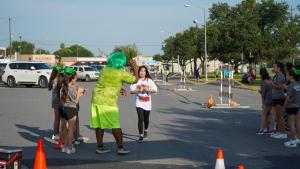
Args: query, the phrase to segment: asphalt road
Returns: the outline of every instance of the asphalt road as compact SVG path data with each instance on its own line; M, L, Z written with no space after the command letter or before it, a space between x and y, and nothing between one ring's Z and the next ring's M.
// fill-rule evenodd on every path
M89 106L91 95L91 91L95 83L91 82L87 83L83 82L81 84L89 88L87 93L82 99L80 105L80 126L81 134L90 138L90 143L77 146L77 153L70 155L63 154L54 149L54 142L50 140L53 115L50 105L51 94L45 89L20 87L12 89L0 86L0 148L23 148L23 168L32 168L36 149L37 140L40 136L45 138L44 143L47 160L48 169L60 168L85 169L105 169L166 168L182 169L191 168L213 168L215 163L215 157L218 147L224 150L226 168L235 168L239 164L243 164L250 169L300 169L300 148L292 149L284 148L282 140L274 140L266 136L256 136L255 132L259 123L260 100L257 93L239 89L234 89L234 98L242 105L249 105L251 109L238 109L210 110L201 108L201 104L206 102L210 94L214 95L217 101L218 86L212 85L191 86L196 91L190 92L179 92L175 94L171 92L173 85L159 86L159 93L153 96L153 110L150 116L150 140L141 144L137 143L137 117L134 104L134 97L130 95L119 100L121 113L122 125L125 138L125 146L131 150L131 154L126 156L118 156L115 151L116 147L114 140L109 129L105 134L105 144L113 150L110 154L101 155L95 154L96 143L93 130L89 129Z

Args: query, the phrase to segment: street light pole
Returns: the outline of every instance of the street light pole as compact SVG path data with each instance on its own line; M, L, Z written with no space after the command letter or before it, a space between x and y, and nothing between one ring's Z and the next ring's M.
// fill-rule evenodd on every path
M204 66L205 64L205 80L208 81L207 72L207 31L206 16L206 12L205 8L198 6L199 7L203 9L204 15L204 25L205 33L204 37L205 35L204 39L205 43L204 48L205 48L204 50L205 54L204 52L205 61ZM187 4L183 5L186 7L191 7L191 5Z
M207 28L206 19L206 15L205 8L203 8L204 12L204 21L205 35L205 80L208 81L207 72Z

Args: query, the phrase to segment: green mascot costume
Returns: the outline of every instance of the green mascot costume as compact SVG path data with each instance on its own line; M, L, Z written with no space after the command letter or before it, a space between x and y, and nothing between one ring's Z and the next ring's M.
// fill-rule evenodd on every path
M122 87L123 83L131 84L136 83L137 79L137 67L135 61L131 61L131 66L134 72L134 76L124 70L126 63L126 58L124 54L120 52L116 52L109 55L107 65L101 72L100 76L92 94L91 108L90 121L90 127L96 129L96 135L98 144L97 153L105 153L110 151L103 146L103 141L104 129L111 129L114 136L118 145L118 154L128 154L130 151L123 149L122 133L120 125L120 120L118 104L118 97Z

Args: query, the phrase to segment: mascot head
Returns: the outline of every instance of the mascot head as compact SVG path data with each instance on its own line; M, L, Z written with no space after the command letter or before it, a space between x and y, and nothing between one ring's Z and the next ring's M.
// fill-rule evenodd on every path
M123 69L125 67L126 63L126 57L124 53L120 52L115 52L113 53L108 56L107 67L118 69Z

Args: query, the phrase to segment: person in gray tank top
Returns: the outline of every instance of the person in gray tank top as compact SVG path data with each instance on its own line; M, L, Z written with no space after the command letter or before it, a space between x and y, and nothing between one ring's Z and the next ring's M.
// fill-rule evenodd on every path
M300 126L300 120L299 116L297 119L296 117L299 111L300 105L300 91L299 76L300 72L298 71L297 73L293 70L287 74L287 79L289 80L289 84L287 88L287 95L284 106L288 115L288 117L290 128L290 140L284 143L285 146L288 147L297 147L297 144L300 144L300 140L297 137L297 135L296 126Z
M72 144L72 142L74 138L74 134L76 127L77 114L78 112L77 106L79 102L80 98L85 92L86 89L83 87L79 87L76 82L77 81L77 77L76 72L75 70L69 67L66 67L64 71L65 73L65 77L63 86L61 90L60 95L63 105L64 112L64 116L68 124L68 125L67 129L63 132L64 134L63 138L64 142L64 144L62 147L62 152L69 154L75 153L75 149Z
M51 107L53 108L54 112L53 132L53 134L51 138L54 140L58 140L59 136L60 122L60 116L62 109L62 105L60 99L59 93L61 85L61 80L59 73L60 72L62 68L58 66L54 66L50 76L50 79L48 85L48 90L51 91L52 96L51 103Z
M261 68L260 70L261 82L260 87L260 91L262 102L262 109L261 116L260 129L255 133L259 135L268 134L274 130L274 123L275 119L274 118L274 114L271 112L272 108L272 85L269 83L270 79L268 72L266 68Z
M285 76L283 73L284 69L284 65L281 63L278 62L273 65L273 71L275 74L275 75L271 83L270 81L270 84L272 84L272 93L273 109L275 110L277 118L278 130L279 131L271 135L271 137L277 139L286 139L287 137L286 131L285 128L284 109L283 107L285 99L285 92L284 94L285 88L285 83L286 81Z

